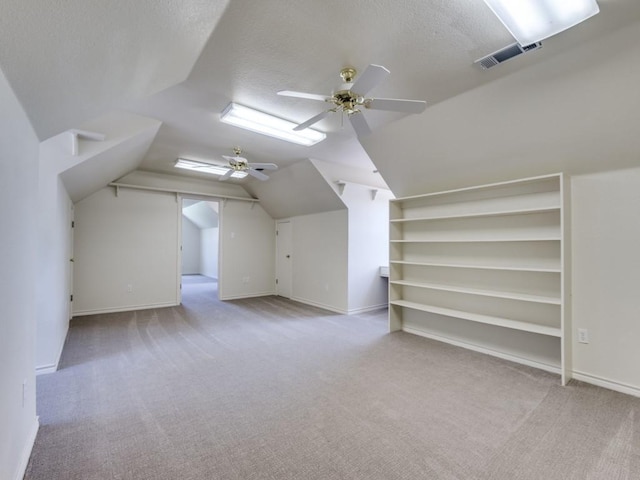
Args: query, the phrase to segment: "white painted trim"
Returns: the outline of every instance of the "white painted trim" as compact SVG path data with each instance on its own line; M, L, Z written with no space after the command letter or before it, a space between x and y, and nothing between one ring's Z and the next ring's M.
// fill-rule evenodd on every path
M37 376L45 374L55 373L58 369L58 363L54 363L56 364L43 365L39 366L36 367L35 372Z
M602 378L602 377L597 376L574 370L573 371L573 379L611 390L637 397L640 397L640 388L635 386Z
M110 313L114 313L131 311L152 309L159 308L164 308L176 306L180 304L173 302L168 303L152 304L143 305L139 305L120 307L108 309L98 309L94 310L74 311L74 317L78 316Z
M275 291L271 291L269 292L257 293L253 293L245 295L224 296L219 298L222 301L253 298L257 297L270 296L275 295Z
M24 446L23 450L17 470L14 477L15 480L21 480L24 478L31 454L39 428L39 418L37 415L34 419L30 433Z
M349 313L347 310L338 308L320 303L308 300L298 297L292 297L291 300L295 301L309 305L327 310L344 315L348 315ZM285 298L287 297L282 297Z
M161 192L178 194L190 196L197 196L206 197L210 199L221 199L225 201L229 199L243 201L248 201L254 203L259 202L258 198L231 196L229 195L203 192L188 191L170 188L145 186L141 185L127 184L117 182L113 182L108 185L118 188L125 188Z
M35 371L36 375L39 375L53 373L57 371L68 334L69 328L69 321L67 321L66 324L64 339L60 346L56 359L55 363L52 364L36 366Z
M456 346L475 351L506 360L525 365L543 370L552 373L560 375L561 371L560 367L547 364L500 352L476 345L425 332L414 328L403 327L402 330L406 332L446 343Z
M349 309L347 314L350 315L365 313L373 311L380 310L388 308L388 303L384 302L386 303L371 306L358 308L354 309Z

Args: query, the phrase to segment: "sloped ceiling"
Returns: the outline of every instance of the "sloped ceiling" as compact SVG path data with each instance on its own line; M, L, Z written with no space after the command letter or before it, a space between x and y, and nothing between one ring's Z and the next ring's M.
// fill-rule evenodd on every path
M166 1L146 0L118 2L95 0L70 0L62 2L52 2L33 0L3 0L0 11L0 65L27 113L39 138L43 140L103 113L128 100L148 96L186 79L229 1L204 2L197 0Z
M202 201L197 201L186 206L183 202L182 214L198 227L200 229L204 229L213 228L218 226L219 218L218 213L216 209L217 203Z
M583 23L543 42L543 48L484 72L473 66L473 61L514 41L483 1L365 0L311 0L258 2L181 0L114 2L95 0L69 0L62 2L5 0L0 5L0 65L41 140L119 108L163 123L138 167L146 171L178 174L186 178L206 177L172 168L178 155L217 160L239 144L252 162L276 162L282 171L308 158L365 170L378 168L394 193L420 191L425 185L471 183L493 176L513 176L540 169L540 156L554 150L556 158L592 156L604 151L615 157L636 147L635 138L619 134L627 128L620 121L631 121L638 101L631 84L637 80L634 65L621 59L637 50L640 3L636 0L599 0L601 13ZM422 99L428 102L427 111L418 117L369 110L363 113L374 128L372 136L359 140L337 114L315 125L329 137L313 147L301 147L220 123L218 115L231 100L299 123L327 108L323 103L277 96L276 91L287 89L327 94L339 86L338 70L347 65L361 71L370 63L387 66L392 75L371 92L372 96ZM311 184L287 188L275 178L263 184L254 179L234 181L277 205L277 216L299 201L294 192L316 192L315 174L295 175ZM603 118L586 108L590 105L621 107L623 114ZM575 139L586 134L595 149L575 148ZM599 122L611 121L597 146ZM319 192L318 203L333 209L333 200L325 204L325 192ZM517 163L494 160L495 156L518 159ZM625 30L627 39L611 40ZM557 129L569 130L559 139Z
M260 199L260 203L267 213L275 219L292 217L342 209L347 208L335 191L328 183L310 160L306 159L295 163L283 169L271 173L268 181L252 183L247 189Z
M124 112L113 112L81 126L83 130L105 135L105 139L101 141L78 139L77 153L72 155L72 136L68 131L41 142L40 151L41 174L59 174L72 201L77 202L121 176L136 168L148 150L160 127L159 121Z
M628 46L640 44L640 26L633 25L599 41L585 44L540 66L529 68L433 107L420 116L409 117L382 128L362 142L396 195L403 196L436 190L532 176L562 171L571 174L640 166L640 136L637 129L640 124L640 50Z

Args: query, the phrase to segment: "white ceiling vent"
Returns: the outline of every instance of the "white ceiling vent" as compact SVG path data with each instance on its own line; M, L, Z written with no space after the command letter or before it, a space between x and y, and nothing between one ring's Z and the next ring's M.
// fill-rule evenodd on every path
M541 48L543 43L537 42L524 46L520 45L519 43L515 43L486 56L475 61L474 64L485 70L511 59L519 55Z

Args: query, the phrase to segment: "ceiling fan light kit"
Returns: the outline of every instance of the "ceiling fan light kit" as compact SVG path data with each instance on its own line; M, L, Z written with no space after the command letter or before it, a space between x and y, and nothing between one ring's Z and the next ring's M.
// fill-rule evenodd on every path
M287 120L231 102L222 112L220 118L222 122L275 138L283 140L300 145L307 146L313 145L325 139L327 134L314 130L310 129L302 131L294 131L296 124Z
M334 105L295 127L294 131L305 131L312 125L323 119L331 113L340 113L347 116L359 138L372 132L362 113L364 109L393 111L407 113L421 113L426 107L426 102L417 100L366 98L367 93L381 83L391 73L384 66L370 64L356 81L357 71L351 67L343 68L340 73L343 83L339 89L330 95L324 95L286 90L278 91L278 95L321 101Z
M484 0L489 7L505 26L516 40L522 45L527 45L535 43L559 33L578 24L599 12L599 8L596 0Z

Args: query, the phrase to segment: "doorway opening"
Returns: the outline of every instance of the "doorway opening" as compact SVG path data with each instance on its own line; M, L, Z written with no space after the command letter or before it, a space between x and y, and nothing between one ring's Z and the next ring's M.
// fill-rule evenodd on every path
M218 299L219 261L219 203L215 201L187 198L182 198L181 213L181 238L180 265L181 303L191 303L204 296L205 297Z

